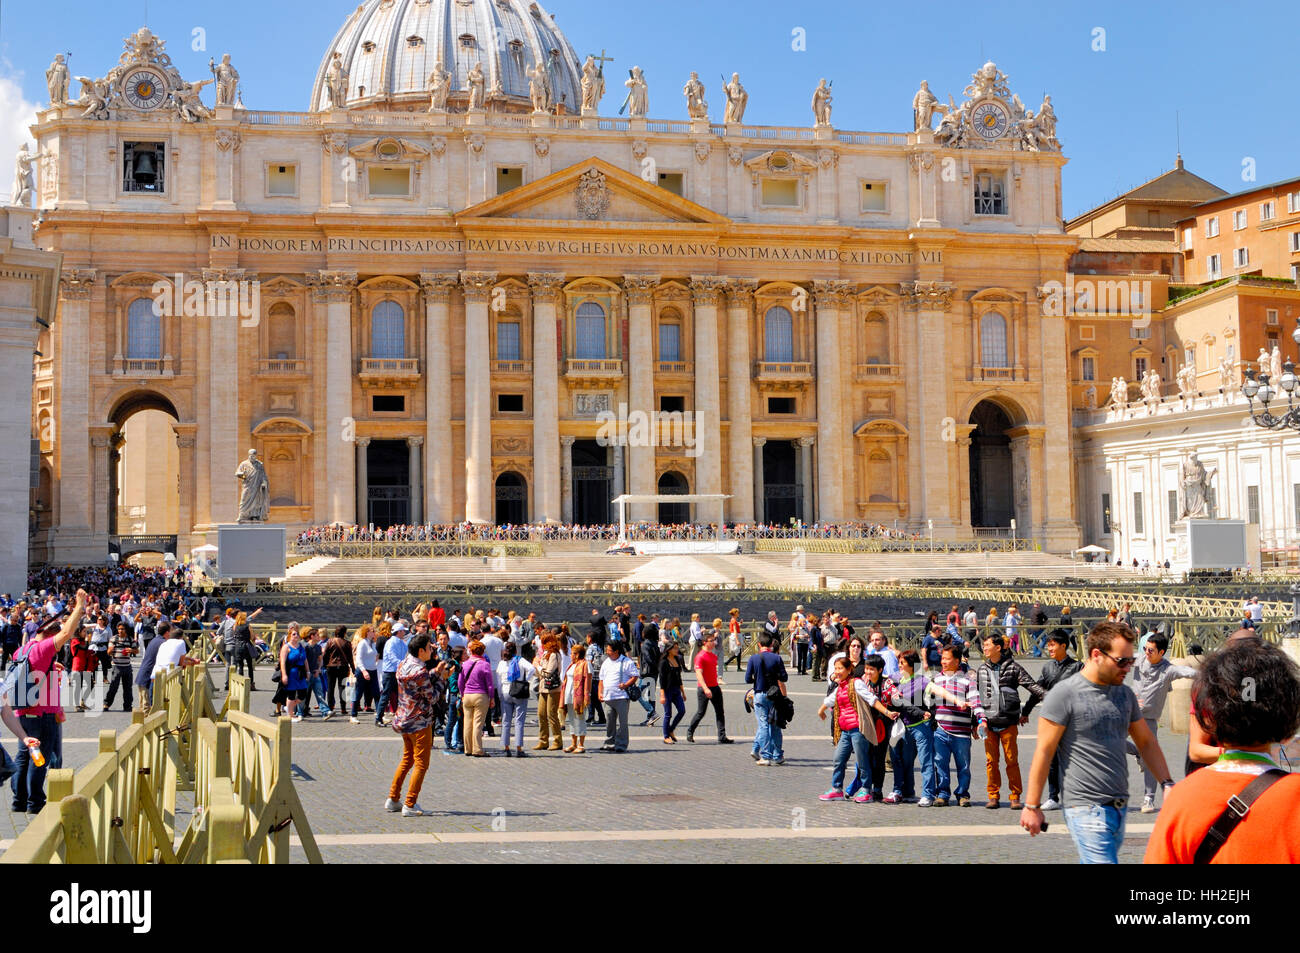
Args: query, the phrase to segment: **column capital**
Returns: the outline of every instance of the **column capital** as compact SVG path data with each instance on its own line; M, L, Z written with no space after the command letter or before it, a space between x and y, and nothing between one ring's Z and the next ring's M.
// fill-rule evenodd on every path
M727 279L720 276L691 276L689 286L696 306L716 306L722 294L727 283Z
M576 437L571 435L562 435L560 438L561 445L566 448L572 447L576 441Z
M623 286L630 305L644 305L650 302L654 291L661 282L661 277L657 275L624 275Z
M97 274L96 269L67 269L62 272L59 290L61 297L65 300L87 300L96 282Z
M406 442L409 448L415 449L421 447L424 442L424 437L420 436L411 436L406 438Z
M798 438L799 445L804 448L810 448L814 446L816 442L816 437L810 436L807 436Z
M342 154L347 151L349 139L347 133L341 132L327 132L322 135L322 147L325 152L331 154Z
M224 152L237 152L241 148L242 142L242 138L240 134L237 130L226 128L222 128L217 130L215 137L215 142L219 151Z
M855 282L844 280L818 280L813 283L818 309L838 310L847 306L849 298L857 292L857 286Z
M354 441L358 449L363 449L367 447L371 441L371 438L367 436L357 436Z
M459 285L460 281L458 273L433 273L421 272L419 276L420 285L427 301L445 303L449 301L451 291Z
M946 312L950 309L955 289L951 283L936 281L907 281L900 283L900 291L905 300L905 306L910 310L941 311Z
M497 281L499 275L495 272L479 272L461 271L459 274L462 290L467 301L486 301L493 286Z
M315 274L307 274L306 282L312 290L315 300L330 302L349 301L357 283L357 273L353 271L331 270L320 270Z
M182 449L191 449L196 446L197 424L193 423L183 424L178 423L173 425L173 431L176 437L178 447Z
M550 302L556 300L566 279L564 273L539 273L529 272L526 277L535 302Z
M752 302L758 283L756 279L737 278L728 280L725 285L725 290L728 306L734 308L747 308Z
M764 447L767 442L767 437L752 437L753 445L756 449Z
M113 441L113 434L106 432L92 432L90 436L91 445L96 448L106 448L112 445Z
M219 267L201 269L202 278L205 283L212 282L237 282L243 280L247 272L241 268Z

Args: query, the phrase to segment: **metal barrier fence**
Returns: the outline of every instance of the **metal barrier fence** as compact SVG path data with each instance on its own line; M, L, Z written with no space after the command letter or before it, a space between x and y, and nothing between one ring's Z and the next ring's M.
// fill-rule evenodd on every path
M409 558L475 557L539 557L544 555L543 543L524 540L474 541L470 540L406 541L390 540L354 541L308 541L291 543L289 552L297 555L324 556L339 558L380 558L384 557Z

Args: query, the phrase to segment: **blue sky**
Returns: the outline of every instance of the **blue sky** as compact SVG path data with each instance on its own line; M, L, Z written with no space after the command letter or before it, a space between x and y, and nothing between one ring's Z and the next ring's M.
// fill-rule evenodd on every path
M1249 187L1242 164L1251 159L1258 184L1300 175L1300 124L1294 120L1295 3L1107 2L1057 4L1048 9L1032 3L773 2L543 0L580 55L607 49L618 78L628 66L642 65L649 82L651 117L686 118L681 86L692 68L707 82L714 114L719 113L718 74L739 71L750 95L746 122L775 125L810 125L810 94L822 75L834 81L834 126L850 130L905 131L910 127L910 100L922 78L942 100L957 98L983 60L994 59L1028 107L1036 109L1044 93L1051 93L1068 164L1063 172L1065 215L1072 216L1174 166L1176 111L1180 117L1181 149L1188 169L1233 192ZM358 0L168 0L121 0L112 4L47 0L38 5L5 4L0 22L0 149L12 150L30 109L46 100L44 72L55 52L72 52L71 72L101 76L116 62L123 38L145 22L167 42L172 59L189 80L208 76L208 57L232 52L249 109L305 110L315 71L333 36ZM622 83L612 82L601 111L616 113ZM191 50L194 28L206 30L206 51ZM792 50L794 30L803 29L807 49Z

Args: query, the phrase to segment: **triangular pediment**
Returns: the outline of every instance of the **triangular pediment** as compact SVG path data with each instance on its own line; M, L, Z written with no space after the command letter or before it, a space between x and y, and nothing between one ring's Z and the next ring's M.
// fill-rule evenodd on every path
M726 217L644 180L601 159L592 157L533 182L463 210L456 218L462 225L473 219L506 219L587 223L623 222L698 225L718 225L730 223Z

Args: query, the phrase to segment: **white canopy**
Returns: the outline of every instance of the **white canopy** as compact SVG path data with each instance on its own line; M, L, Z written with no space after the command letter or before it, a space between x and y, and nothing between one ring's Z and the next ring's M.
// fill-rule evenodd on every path
M1074 550L1075 553L1094 554L1108 553L1109 550L1096 544L1093 544Z
M626 541L626 504L631 503L657 503L661 502L680 503L716 503L718 508L717 525L721 528L723 521L723 502L732 496L725 494L622 494L611 501L619 506L619 541Z

